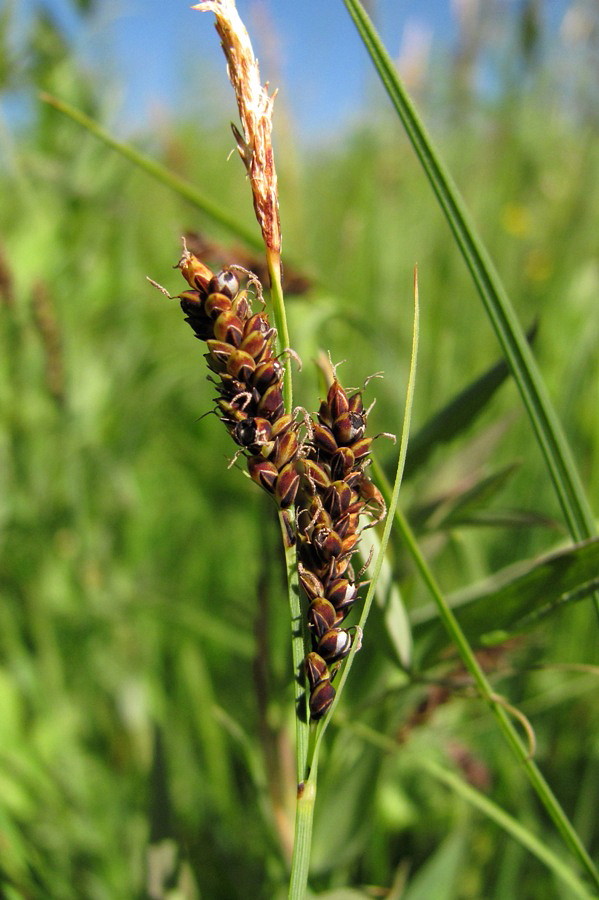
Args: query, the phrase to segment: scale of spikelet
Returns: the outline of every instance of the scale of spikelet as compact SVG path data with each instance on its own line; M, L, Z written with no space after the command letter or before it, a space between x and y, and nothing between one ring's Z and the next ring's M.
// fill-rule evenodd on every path
M288 509L293 503L299 486L299 477L295 465L299 450L297 426L290 415L284 413L283 390L283 367L274 354L275 331L264 312L254 313L248 292L239 288L239 279L231 268L215 274L186 249L178 265L190 288L177 296L188 323L198 339L205 341L208 349L206 360L213 375L211 379L217 388L216 410L231 436L246 456L250 477L273 496L279 507Z
M311 423L309 441L300 465L303 475L297 517L300 582L309 604L307 617L313 648L306 658L305 667L310 689L310 711L313 719L321 718L331 706L336 692L331 683L341 661L350 652L352 641L350 630L340 627L357 599L359 586L350 561L360 541L359 520L361 514L369 513L375 525L385 514L385 503L379 491L365 474L372 439L365 436L368 412L363 405L360 391L349 396L335 377L319 410L318 421Z

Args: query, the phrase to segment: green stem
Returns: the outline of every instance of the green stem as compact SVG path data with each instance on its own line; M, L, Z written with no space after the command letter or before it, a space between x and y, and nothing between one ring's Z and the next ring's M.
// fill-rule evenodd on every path
M173 173L159 163L142 154L130 145L117 141L95 121L71 105L43 91L39 98L67 116L121 155L168 188L172 190L255 250L261 252L263 248L262 241L254 231L247 229L236 219L223 212L221 206L203 195L191 184Z
M297 791L294 840L289 889L289 900L304 900L308 881L311 847L312 826L317 785L317 768L315 764L308 770L309 745L311 732L309 706L304 674L304 662L308 645L300 594L296 548L294 539L295 527L292 511L283 510L279 513L285 553L290 610L296 734L296 757ZM279 353L290 347L290 342L281 279L281 267L280 254L267 247L266 256L270 280L274 323L277 329ZM291 358L288 353L285 362L284 392L285 408L288 413L293 412Z
M596 534L594 517L582 487L569 446L551 402L535 359L505 290L454 182L444 165L398 76L396 70L360 0L343 0L355 24L420 161L466 262L519 390L545 461L572 537L576 540L583 540ZM595 605L599 616L599 597L595 596Z
M304 619L301 607L296 551L295 543L291 538L295 531L292 510L280 510L279 517L284 547L289 598L291 625L292 659L294 678L294 696L296 712L296 768L298 785L305 781L310 730L309 721L308 700L303 677L306 646L304 631Z
M437 606L440 617L448 633L455 643L464 664L474 681L482 698L486 701L512 751L522 765L531 784L566 844L577 858L595 885L599 888L599 874L573 826L538 768L529 755L528 749L521 740L504 707L498 701L484 673L480 667L469 643L451 609L448 605L432 572L422 554L415 537L406 519L400 510L395 510L395 522L403 540Z
M315 760L309 778L299 787L298 792L296 809L294 849L289 889L288 900L305 900L308 881L314 811L316 795L317 771L316 761Z
M266 247L266 257L271 289L271 301L273 309L273 316L278 335L279 352L290 349L290 341L281 278L281 261L279 253ZM285 408L287 413L292 413L293 409L291 358L287 352L285 362L284 391Z

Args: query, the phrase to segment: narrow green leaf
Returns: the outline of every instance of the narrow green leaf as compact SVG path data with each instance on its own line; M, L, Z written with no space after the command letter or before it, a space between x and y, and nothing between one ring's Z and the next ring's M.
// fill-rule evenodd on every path
M410 881L404 895L405 900L452 900L456 895L456 888L460 877L463 872L469 850L468 835L465 829L461 827L453 830Z
M596 533L594 518L580 481L569 446L551 402L536 362L506 292L457 188L441 160L401 81L395 68L360 0L343 0L370 55L376 69L427 176L465 260L518 388L544 458L573 540L584 540ZM594 602L599 615L599 596Z
M518 468L517 464L510 464L487 476L478 480L473 484L460 490L450 492L410 512L410 520L413 527L436 531L454 527L470 517L484 504L490 501L501 489Z
M534 627L540 619L554 612L567 603L577 602L591 594L599 582L599 539L593 539L546 556L540 560L528 561L512 566L480 584L447 598L450 605L465 635L471 643L488 645L500 642L518 632ZM438 630L438 610L432 604L414 613L412 621L415 637L427 639L427 658L447 644L447 637Z
M404 477L408 478L424 465L431 455L440 445L450 442L468 429L485 409L498 389L502 385L509 374L508 366L504 360L500 360L451 399L443 408L427 421L411 439L406 464ZM536 333L536 326L527 335L529 341L533 340Z
M221 205L204 195L191 184L175 174L159 163L143 154L130 145L119 141L113 137L95 121L82 112L66 102L46 93L40 93L40 99L65 115L152 177L187 201L202 212L210 219L243 241L250 247L260 252L264 250L262 240L254 231L247 229L236 219L223 212Z

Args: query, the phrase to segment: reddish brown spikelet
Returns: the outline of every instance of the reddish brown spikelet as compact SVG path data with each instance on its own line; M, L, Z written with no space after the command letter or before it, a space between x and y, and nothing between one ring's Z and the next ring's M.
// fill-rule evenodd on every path
M343 658L350 652L352 644L351 631L340 626L357 600L359 586L351 562L360 540L359 517L367 514L376 523L385 513L385 505L380 493L365 473L372 438L365 438L367 415L359 392L348 395L335 376L319 409L317 422L311 423L309 439L301 463L302 480L298 496L298 553L300 561L300 584L308 603L307 622L312 638L313 650L305 660L310 690L310 714L313 719L320 719L331 707L335 694L331 681Z
M249 292L240 289L238 277L233 269L226 269L216 274L186 249L177 265L191 289L183 291L178 297L185 319L198 339L207 343L206 360L216 386L215 411L246 458L250 477L273 497L280 508L285 509L293 504L298 490L300 477L296 468L301 447L297 436L297 426L292 417L284 412L283 393L283 368L274 355L275 330L271 327L266 312L253 313Z

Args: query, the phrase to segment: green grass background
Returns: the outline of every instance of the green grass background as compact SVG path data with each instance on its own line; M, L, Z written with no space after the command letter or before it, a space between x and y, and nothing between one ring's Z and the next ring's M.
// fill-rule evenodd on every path
M293 808L293 716L287 604L274 509L238 468L226 469L233 450L214 415L202 355L176 307L146 284L147 274L176 292L184 286L173 268L184 230L199 228L223 243L235 239L53 110L36 101L33 122L2 134L0 365L0 879L8 898L284 897ZM401 129L382 102L374 117L320 147L305 147L283 129L277 143L285 256L313 281L309 293L289 298L290 336L305 366L296 384L296 401L315 410L320 389L313 358L329 350L345 384L358 386L375 370L386 376L369 384L372 431L399 431L412 329L412 269L418 263L422 306L415 430L497 359L500 353L457 250ZM312 887L336 897L381 896L364 886L395 887L397 898L563 898L564 887L502 831L418 768L419 756L451 764L557 852L564 852L482 705L458 690L438 704L427 686L401 672L380 613L374 613L323 756L314 841ZM499 102L484 104L459 92L457 77L446 60L447 97L424 90L423 108L526 326L539 322L535 351L595 509L599 492L598 144L596 119L581 108L559 110L542 69L522 90L508 85ZM411 514L425 553L443 589L449 592L568 541L553 492L514 387L508 381L468 432L440 449L404 484L401 506ZM530 718L537 738L537 760L588 848L597 857L599 756L596 673L559 668L559 664L598 663L596 617L588 601L563 610L490 661L495 687ZM226 120L149 129L138 143L205 191L248 227L252 222L251 202L240 164L224 162L231 145ZM99 117L102 98L76 69L63 37L42 20L36 24L29 68L4 70L4 86L43 87ZM421 507L442 495L449 504L469 486L513 463L513 474L472 512L506 524L446 524L437 505L427 519ZM400 545L393 548L396 579L409 609L429 600ZM360 722L399 742L397 753L384 752L353 727ZM44 336L33 309L44 310L56 327L56 344ZM376 454L390 473L397 449L380 439Z

